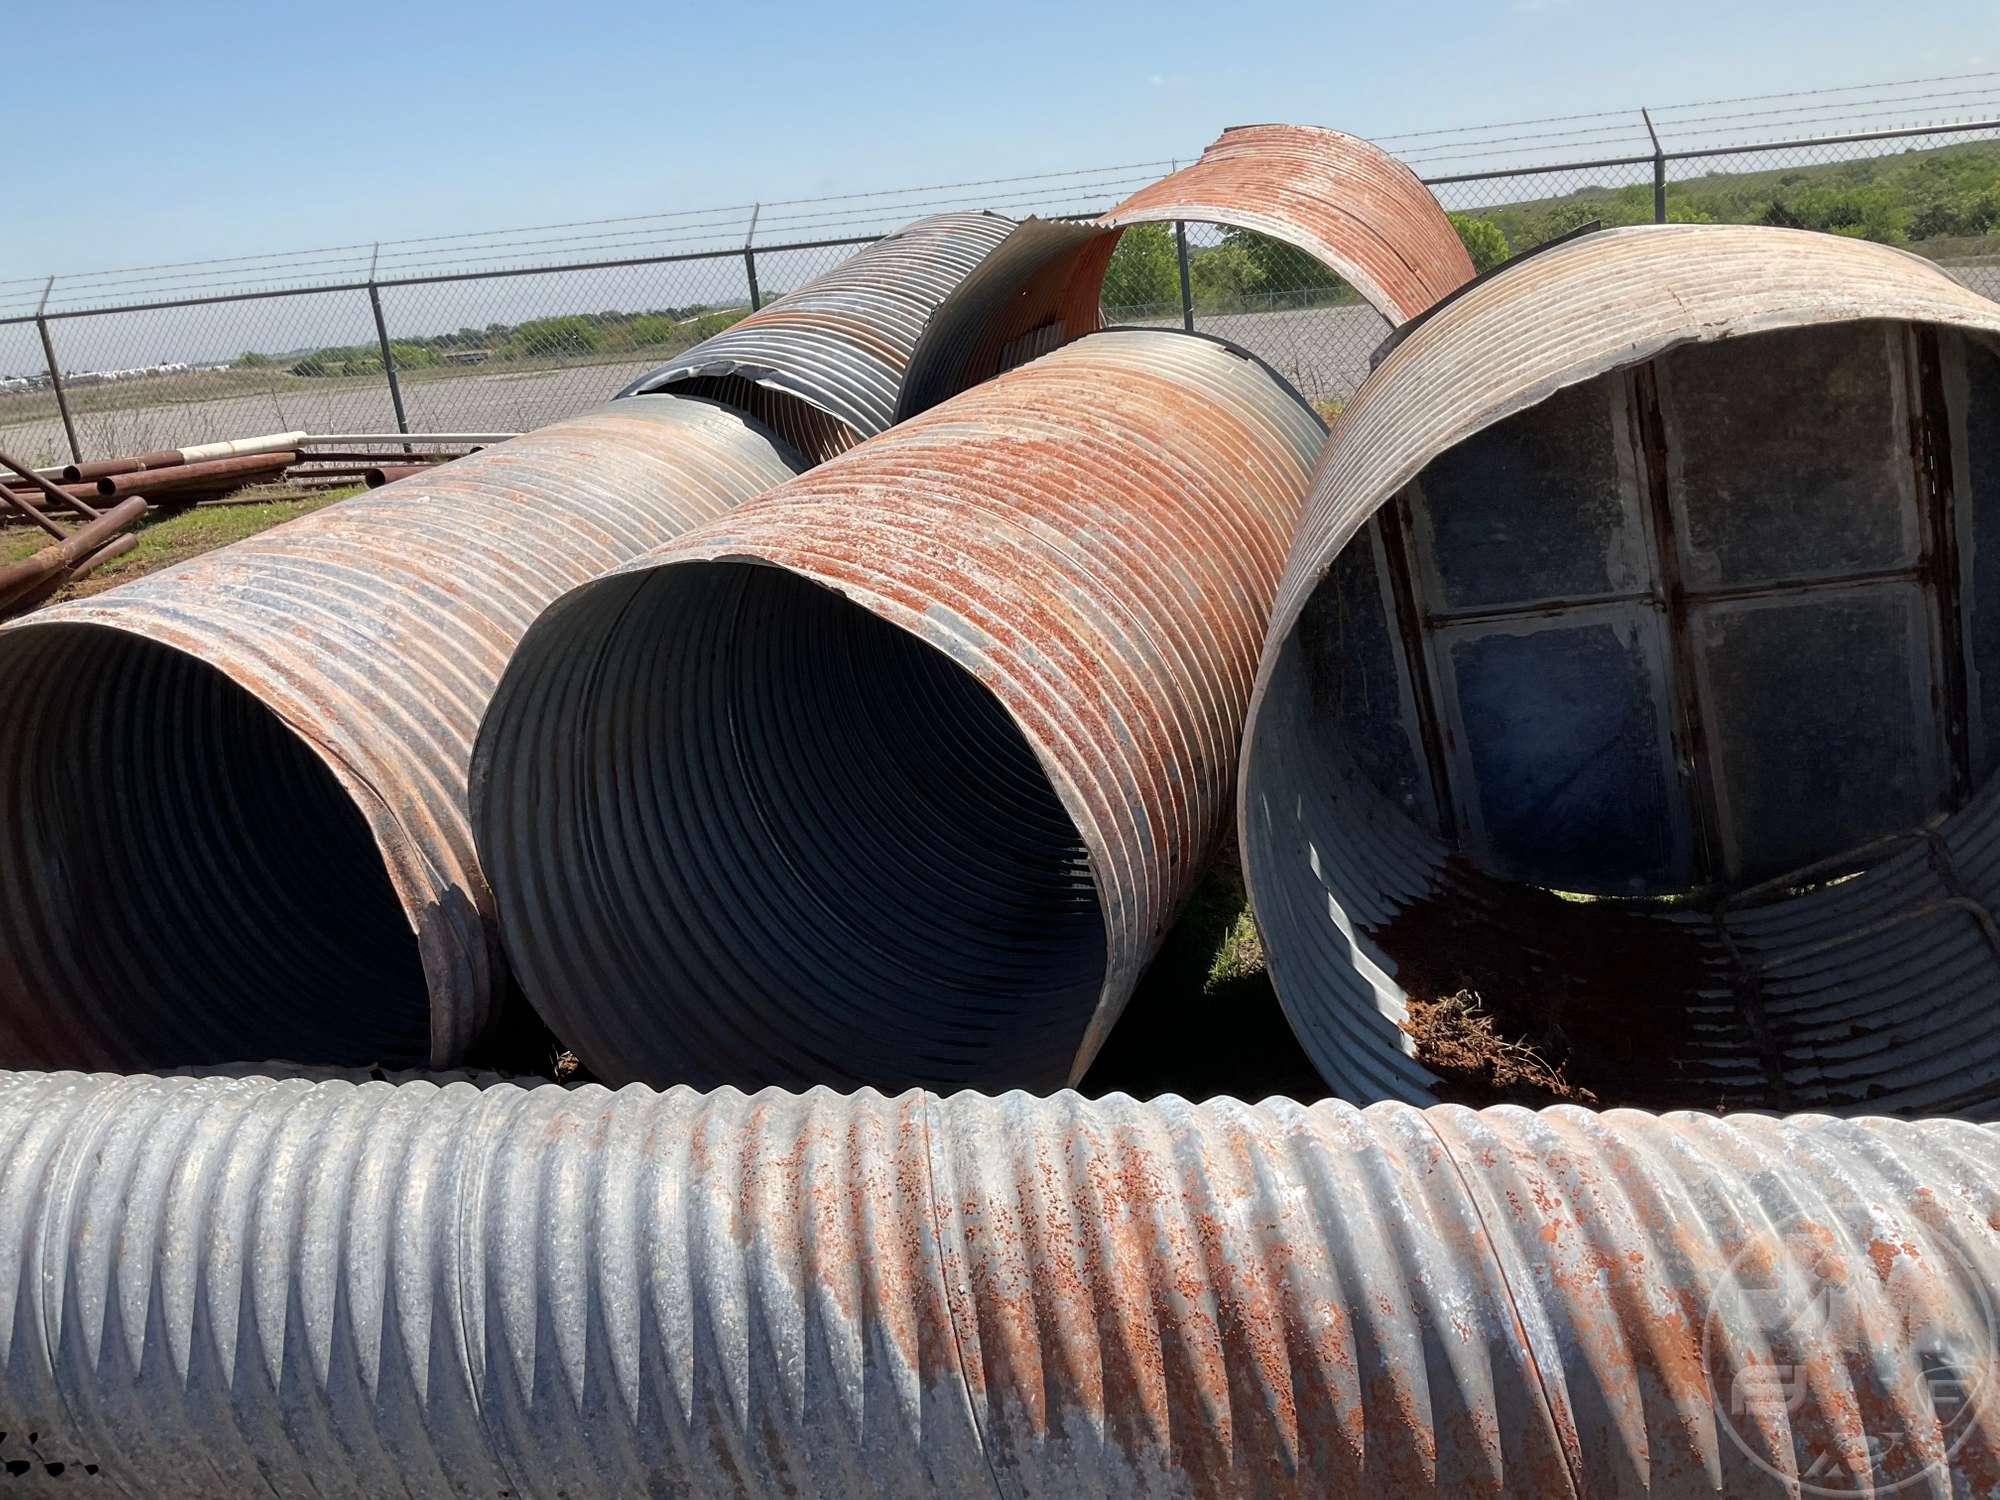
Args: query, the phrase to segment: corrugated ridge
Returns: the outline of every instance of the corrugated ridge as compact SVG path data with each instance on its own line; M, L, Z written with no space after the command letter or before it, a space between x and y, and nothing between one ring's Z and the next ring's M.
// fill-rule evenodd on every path
M664 397L620 403L357 498L105 594L47 610L0 631L0 666L36 706L0 729L0 861L16 873L0 899L0 1048L10 1060L161 1066L265 1051L325 1060L457 1060L492 1016L498 946L466 819L463 789L473 733L514 642L555 595L792 475L804 462L744 417L710 404Z
M835 428L804 413L772 423L789 436L812 438L800 450L819 462L892 425L910 357L932 312L1015 228L1013 221L997 214L960 212L929 216L857 252L836 268L777 299L632 383L621 395L677 390L686 382L698 382L697 393L729 398L729 390L712 382L744 381L769 393L755 415L770 421L772 407L799 405L837 424Z
M78 1477L87 1462L134 1493L689 1495L878 1493L1404 1495L1765 1493L1812 1475L1848 1491L1930 1478L1922 1492L1990 1495L2000 1483L1991 1289L2000 1275L2000 1140L1968 1123L1611 1113L1077 1098L609 1091L0 1074L0 1460L27 1463L16 1487ZM1734 1400L1738 1383L1798 1362L1776 1403ZM1969 1408L1932 1400L1943 1371L1967 1381Z
M1320 424L1280 381L1237 351L1179 333L1099 333L931 410L775 493L764 506L560 600L524 642L481 735L474 763L473 816L526 992L600 1077L715 1081L1063 1083L1086 1065L1220 834L1250 664Z
M1319 126L1255 125L1228 128L1195 162L1142 189L1102 216L1099 222L1116 228L1142 222L1203 221L1255 231L1305 251L1350 282L1393 325L1407 321L1473 278L1473 264L1443 210L1410 168L1364 139Z
M1465 293L1395 348L1335 421L1280 588L1244 740L1239 816L1246 877L1282 1005L1319 1071L1343 1097L1430 1102L1435 1081L1396 1026L1404 996L1365 934L1414 898L1491 906L1490 885L1444 865L1442 847L1393 813L1384 814L1364 780L1337 772L1305 729L1306 678L1296 654L1299 616L1337 554L1372 515L1439 453L1558 390L1688 343L1861 319L1896 319L2000 333L2000 310L1918 258L1884 246L1825 235L1747 226L1663 226L1607 231L1552 249ZM2000 1065L1989 1024L1994 954L1971 919L1954 916L1890 931L1804 973L1779 964L1761 1001L1798 1041L1777 1081L1755 1059L1719 1050L1699 1060L1718 1096L1762 1107L1994 1113ZM1947 894L1919 848L1858 878L1779 905L1731 913L1728 927L1753 965ZM1943 832L1959 874L1987 907L2000 901L2000 800L1989 786ZM1717 955L1712 967L1724 993L1730 967Z

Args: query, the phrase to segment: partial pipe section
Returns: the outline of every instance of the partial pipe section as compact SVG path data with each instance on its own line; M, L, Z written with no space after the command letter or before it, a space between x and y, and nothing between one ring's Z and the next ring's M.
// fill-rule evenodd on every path
M2000 1277L2000 1140L1973 1124L1376 1105L942 1097L361 1084L0 1074L0 1462L17 1488L91 1478L146 1495L985 1494L1404 1496L1996 1493L2000 1467L1993 1289Z
M1368 141L1320 126L1260 125L1227 129L1195 162L1138 191L1097 220L1076 223L1025 220L939 305L911 359L898 412L905 418L1101 326L1101 283L1124 228L1141 223L1188 221L1212 223L1265 235L1302 251L1342 277L1394 328L1416 317L1473 279L1474 268L1447 215L1425 185L1402 163Z
M1325 127L1270 124L1227 128L1192 164L1136 192L1097 221L1117 229L1144 222L1210 221L1258 233L1298 248L1343 277L1394 326L1415 317L1473 278L1475 268L1438 200L1408 166L1367 140Z
M773 427L815 462L823 461L890 426L895 416L910 356L931 314L1014 228L1013 221L991 212L940 214L917 220L635 381L622 395L661 392L707 397L737 408Z
M746 510L558 600L524 638L482 727L471 773L474 828L517 974L536 1009L599 1077L623 1081L1059 1084L1080 1077L1223 830L1248 678L1322 428L1313 412L1265 366L1218 342L1177 333L1096 334L904 423Z
M622 402L328 509L114 591L46 610L0 630L0 676L9 686L0 724L0 1055L13 1062L114 1067L170 1066L262 1055L309 1061L456 1061L489 1024L503 991L490 895L474 855L463 791L474 731L513 645L551 598L790 477L804 462L761 427L710 403L660 397Z
M2000 310L1913 255L1837 237L1733 226L1666 226L1604 232L1547 251L1443 306L1389 354L1335 423L1280 593L1246 730L1238 814L1246 875L1281 1004L1333 1091L1355 1100L1493 1099L1522 1073L1603 1104L1994 1115L2000 1102L2000 924L2000 569Z

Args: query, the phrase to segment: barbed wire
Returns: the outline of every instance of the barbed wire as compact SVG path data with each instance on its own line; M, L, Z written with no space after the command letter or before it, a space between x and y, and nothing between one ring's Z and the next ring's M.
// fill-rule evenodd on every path
M509 265L526 270L581 258L617 259L733 248L748 230L754 212L759 234L830 238L896 227L904 215L989 207L1013 212L1094 209L1160 174L1168 161L1144 161L890 188L810 195L750 203L576 219L507 228L419 235L290 251L223 256L58 274L52 291L46 275L0 279L0 309L34 310L47 291L49 309L216 294L231 290L303 289L388 274L397 277ZM2000 79L1998 69L1890 81L1740 95L1655 106L1654 123L1681 150L1771 129L1778 120L1823 135L1840 134L1844 125L1881 121L1947 102L1957 105L1961 124L1980 108L2000 112L2000 86L1931 90L1932 85L1985 83ZM1371 137L1387 148L1416 147L1402 154L1410 166L1442 174L1455 165L1517 159L1524 170L1563 165L1552 154L1652 147L1635 108L1579 112ZM1731 110L1742 104L1772 105L1754 110ZM996 196L988 188L1019 189Z

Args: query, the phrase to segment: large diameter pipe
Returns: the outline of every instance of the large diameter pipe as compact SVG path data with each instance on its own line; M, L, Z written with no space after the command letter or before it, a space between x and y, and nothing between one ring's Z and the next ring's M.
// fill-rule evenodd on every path
M1469 1496L1863 1494L1992 1495L2000 1484L2000 1386L1992 1299L2000 1272L2000 1138L1966 1123L1674 1115L1159 1100L647 1090L0 1074L0 1224L0 1456L20 1482L95 1475L145 1495L1072 1495Z
M370 493L90 599L62 604L0 630L0 672L10 703L0 727L0 1057L92 1066L170 1066L254 1055L351 1062L360 1058L453 1061L489 1026L502 992L490 897L475 859L463 800L472 735L514 642L555 596L790 476L801 461L754 424L709 403L649 397L566 421L409 483Z
M1419 1043L1413 1005L1471 991L1493 1015L1527 1012L1532 1028L1501 1040L1599 1055L1605 1082L1572 1075L1607 1103L1999 1114L2000 806L1991 702L1975 688L2000 654L1993 555L2000 309L1912 255L1839 237L1735 226L1662 226L1593 234L1523 262L1438 310L1391 351L1335 423L1276 606L1245 734L1239 817L1244 869L1279 1000L1306 1050L1341 1097L1429 1102L1468 1079ZM1789 876L1730 868L1748 833L1794 851ZM1897 803L1887 838L1860 824ZM1684 873L1705 848L1709 875Z
M473 823L517 975L541 1015L601 1078L650 1081L1063 1084L1086 1067L1223 831L1243 705L1270 595L1324 429L1290 387L1240 350L1178 332L1096 334L902 424L746 509L559 600L523 639L481 731L473 766Z
M634 382L622 393L671 392L715 398L769 423L815 461L822 461L887 428L894 421L912 352L936 308L1008 237L1014 222L994 213L976 212L930 215L868 246L828 272L743 318Z

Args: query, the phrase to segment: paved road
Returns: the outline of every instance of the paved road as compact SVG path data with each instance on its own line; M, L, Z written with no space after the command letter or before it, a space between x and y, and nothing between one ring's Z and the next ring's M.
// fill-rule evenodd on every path
M92 391L76 393L79 436L88 457L102 457L287 430L322 432L394 431L396 424L386 388L378 385L312 385L287 380L265 394L97 412L89 410ZM523 431L588 410L658 363L651 359L628 363L585 365L538 371L508 371L405 382L404 392L411 425L417 431ZM1345 397L1367 373L1369 353L1388 332L1386 322L1365 306L1315 310L1210 316L1198 320L1199 329L1246 345L1314 398ZM45 464L68 457L60 423L53 417L9 425L6 420L6 397L0 397L0 447Z

